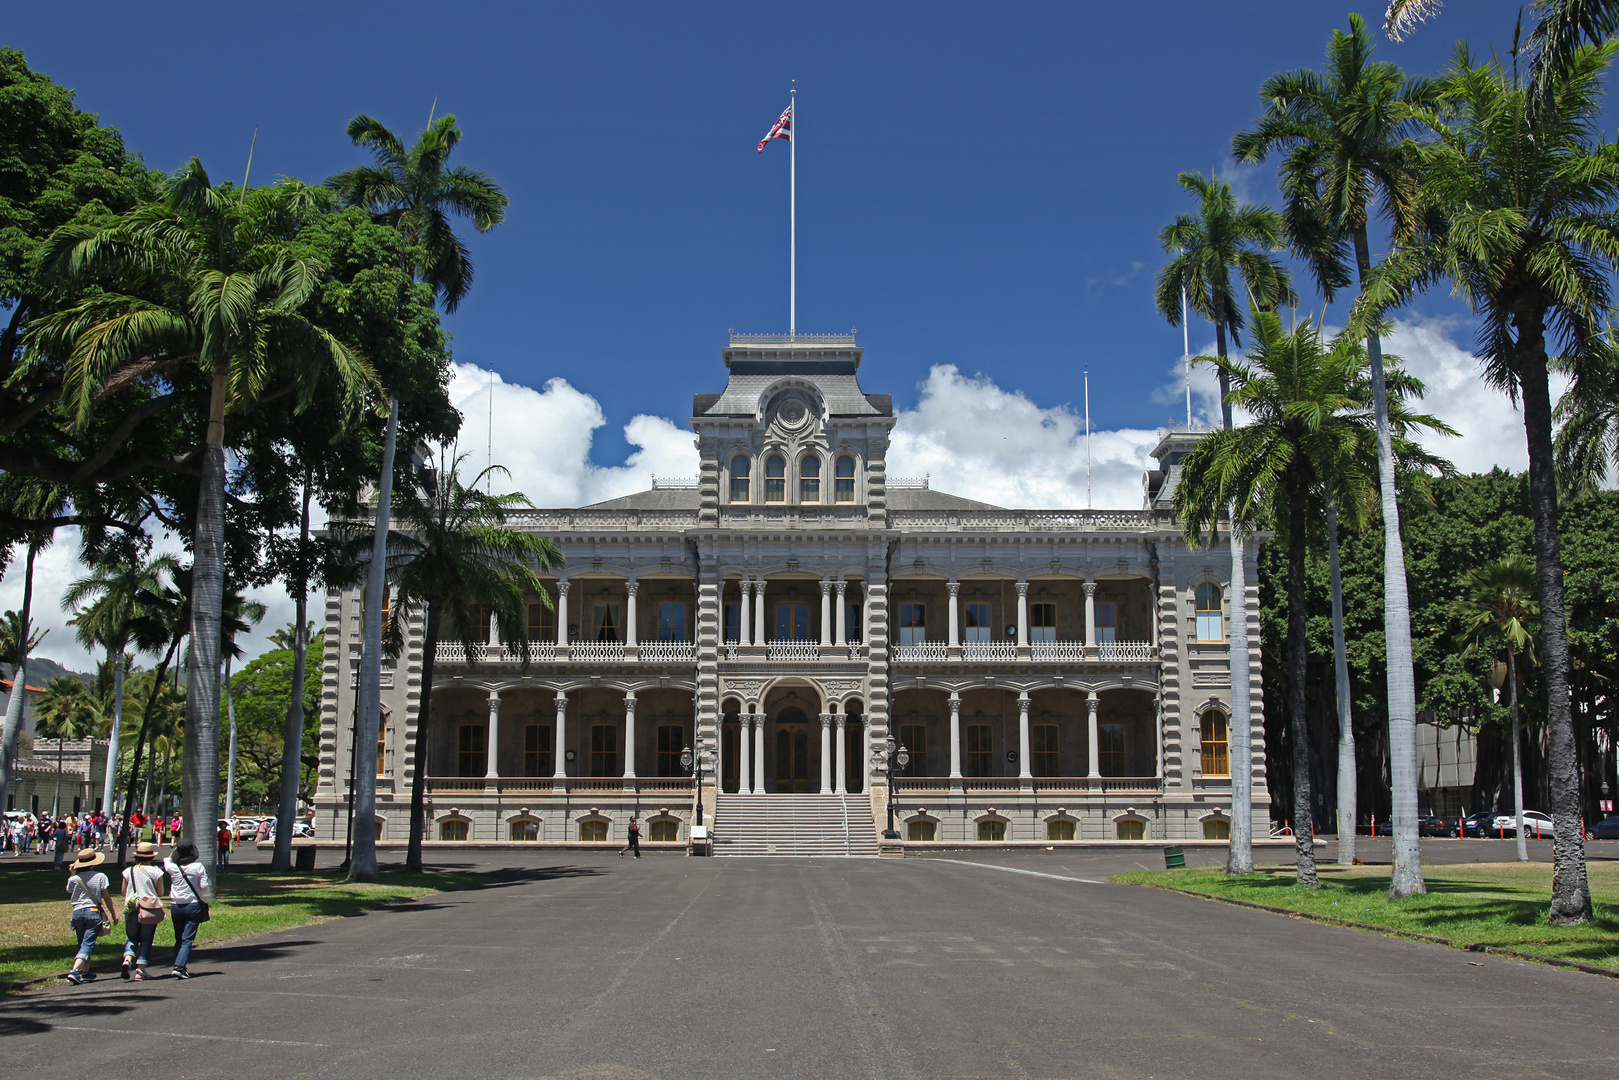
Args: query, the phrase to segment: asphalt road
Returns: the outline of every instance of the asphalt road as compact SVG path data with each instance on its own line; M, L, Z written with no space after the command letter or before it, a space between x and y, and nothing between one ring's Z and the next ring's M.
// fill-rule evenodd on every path
M1346 930L1151 890L1098 883L1151 851L1004 852L951 852L908 860L614 858L590 853L468 853L472 866L509 865L489 888L428 898L419 903L199 952L193 980L127 984L114 978L0 1001L0 1054L8 1077L494 1077L605 1080L758 1077L848 1078L1283 1077L1612 1077L1619 1074L1619 981ZM1425 857L1478 859L1485 842L1424 844Z

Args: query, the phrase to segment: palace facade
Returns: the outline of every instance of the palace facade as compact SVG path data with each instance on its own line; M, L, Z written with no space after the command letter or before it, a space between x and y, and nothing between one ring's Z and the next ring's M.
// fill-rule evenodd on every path
M1158 442L1140 510L1012 510L935 491L926 480L888 478L885 460L895 416L889 396L865 393L857 380L863 352L851 335L733 336L722 356L729 375L722 393L695 395L691 420L700 454L699 476L583 508L517 511L511 523L555 540L567 562L530 606L526 646L504 643L486 611L455 613L478 623L485 647L439 644L431 688L422 686L422 612L411 612L408 648L383 673L383 722L377 766L379 841L406 839L419 701L433 695L426 768L430 841L622 844L629 815L638 814L650 842L684 845L700 809L718 852L875 852L892 791L898 833L912 843L1224 839L1229 829L1230 618L1248 620L1253 697L1252 750L1256 835L1267 828L1255 545L1249 545L1248 595L1232 598L1226 552L1189 549L1168 506L1181 459L1200 433L1172 429ZM318 835L344 838L360 635L359 591L328 595Z

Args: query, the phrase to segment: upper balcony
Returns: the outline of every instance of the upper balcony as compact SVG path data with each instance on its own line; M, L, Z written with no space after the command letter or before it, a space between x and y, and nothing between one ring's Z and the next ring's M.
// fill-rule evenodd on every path
M470 656L462 643L439 643L434 661L441 665L464 665L479 666L572 663L625 663L696 664L696 645L691 642L659 641L633 645L609 641L582 641L563 646L530 642L526 647L515 644L494 644L474 647Z
M895 645L891 649L891 661L900 664L1003 663L1061 664L1086 663L1131 664L1151 664L1160 661L1159 649L1148 642L1107 642L1087 646L1083 641L1052 641L1020 646L1011 643L977 642L952 645L942 642L925 642Z

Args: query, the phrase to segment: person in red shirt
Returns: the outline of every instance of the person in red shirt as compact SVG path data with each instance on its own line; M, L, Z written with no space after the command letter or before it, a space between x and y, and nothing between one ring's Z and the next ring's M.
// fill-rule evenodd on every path
M217 840L219 851L219 865L221 873L228 867L232 838L232 831L228 823L221 823L218 829Z

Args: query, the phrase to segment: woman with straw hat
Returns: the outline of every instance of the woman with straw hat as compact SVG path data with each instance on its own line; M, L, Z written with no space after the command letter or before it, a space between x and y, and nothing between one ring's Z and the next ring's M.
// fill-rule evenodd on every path
M98 871L86 875L85 871L104 863L105 855L91 847L78 851L66 889L71 903L71 925L78 943L78 951L66 978L75 985L94 980L97 976L88 970L91 953L99 935L109 929L114 916L112 901L108 893L109 884L105 874Z
M157 852L156 844L142 841L135 849L133 864L124 870L122 880L125 905L124 917L127 940L120 974L122 978L144 981L157 928L166 916L162 901L163 888L167 879L163 870L153 865Z

